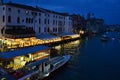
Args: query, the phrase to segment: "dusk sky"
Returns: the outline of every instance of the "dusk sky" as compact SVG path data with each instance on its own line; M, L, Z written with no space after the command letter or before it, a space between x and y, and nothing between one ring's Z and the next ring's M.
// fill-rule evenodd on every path
M74 13L84 15L82 16L86 17L87 13L90 12L95 14L95 17L102 18L104 19L106 24L120 24L120 0L11 0L12 2L25 4L29 5L36 6L36 5L41 7L44 8L60 12L67 12L71 14L73 14ZM8 2L10 0L4 0L4 2Z

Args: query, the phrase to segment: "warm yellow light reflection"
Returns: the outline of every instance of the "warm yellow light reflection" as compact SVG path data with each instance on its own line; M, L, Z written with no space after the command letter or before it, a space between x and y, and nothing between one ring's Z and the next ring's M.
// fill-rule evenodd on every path
M6 38L0 39L0 41L5 44L6 44L6 45L8 49L18 48L25 47L32 46L36 45L49 43L58 42L62 40L64 40L60 37L49 39L43 39L45 40L38 39L35 37L31 37L29 38L24 38L12 39L8 38L4 39ZM77 38L81 36L79 34L76 34L72 35L68 35L70 36L63 39L66 40L67 40L72 38L74 38L72 39ZM82 30L81 33L84 33Z
M82 30L81 29L79 33L81 34L84 34L84 31Z

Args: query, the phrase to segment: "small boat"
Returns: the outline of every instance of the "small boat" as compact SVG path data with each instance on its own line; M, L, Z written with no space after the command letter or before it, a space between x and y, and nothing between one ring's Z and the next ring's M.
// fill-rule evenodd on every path
M101 40L103 41L107 41L108 39L108 37L106 35L102 35Z
M50 64L52 67L51 71L49 72L52 72L59 68L65 64L70 60L70 55L67 55L60 57L50 62Z
M49 62L49 67L50 65L49 70L49 71L38 77L40 78L37 80L42 79L43 79L47 77L53 72L64 65L70 60L71 56L70 55L66 55L64 56L56 57Z
M115 37L112 37L112 40L115 40Z

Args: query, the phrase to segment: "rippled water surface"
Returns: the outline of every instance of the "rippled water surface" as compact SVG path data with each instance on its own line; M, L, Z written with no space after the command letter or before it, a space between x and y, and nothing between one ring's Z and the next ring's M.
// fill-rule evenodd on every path
M109 35L108 41L104 42L101 41L101 35L100 35L90 38L82 40L73 41L73 42L58 46L56 47L59 51L60 49L59 55L63 54L64 53L69 54L71 55L71 59L67 64L50 75L46 80L120 80L120 39L117 38L120 38L120 33L107 33L107 35ZM115 37L115 39L111 39L114 37ZM116 35L118 36L115 36ZM61 47L62 46L62 49Z

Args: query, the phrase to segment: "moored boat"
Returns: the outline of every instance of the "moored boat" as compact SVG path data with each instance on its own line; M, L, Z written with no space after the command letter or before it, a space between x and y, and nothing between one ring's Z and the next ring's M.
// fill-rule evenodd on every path
M102 35L101 40L103 41L107 41L108 39L108 37L106 35Z
M65 56L56 57L52 60L50 61L48 65L50 66L49 69L49 71L39 76L38 80L41 79L48 77L50 74L64 65L70 60L71 56L69 55L63 55Z

